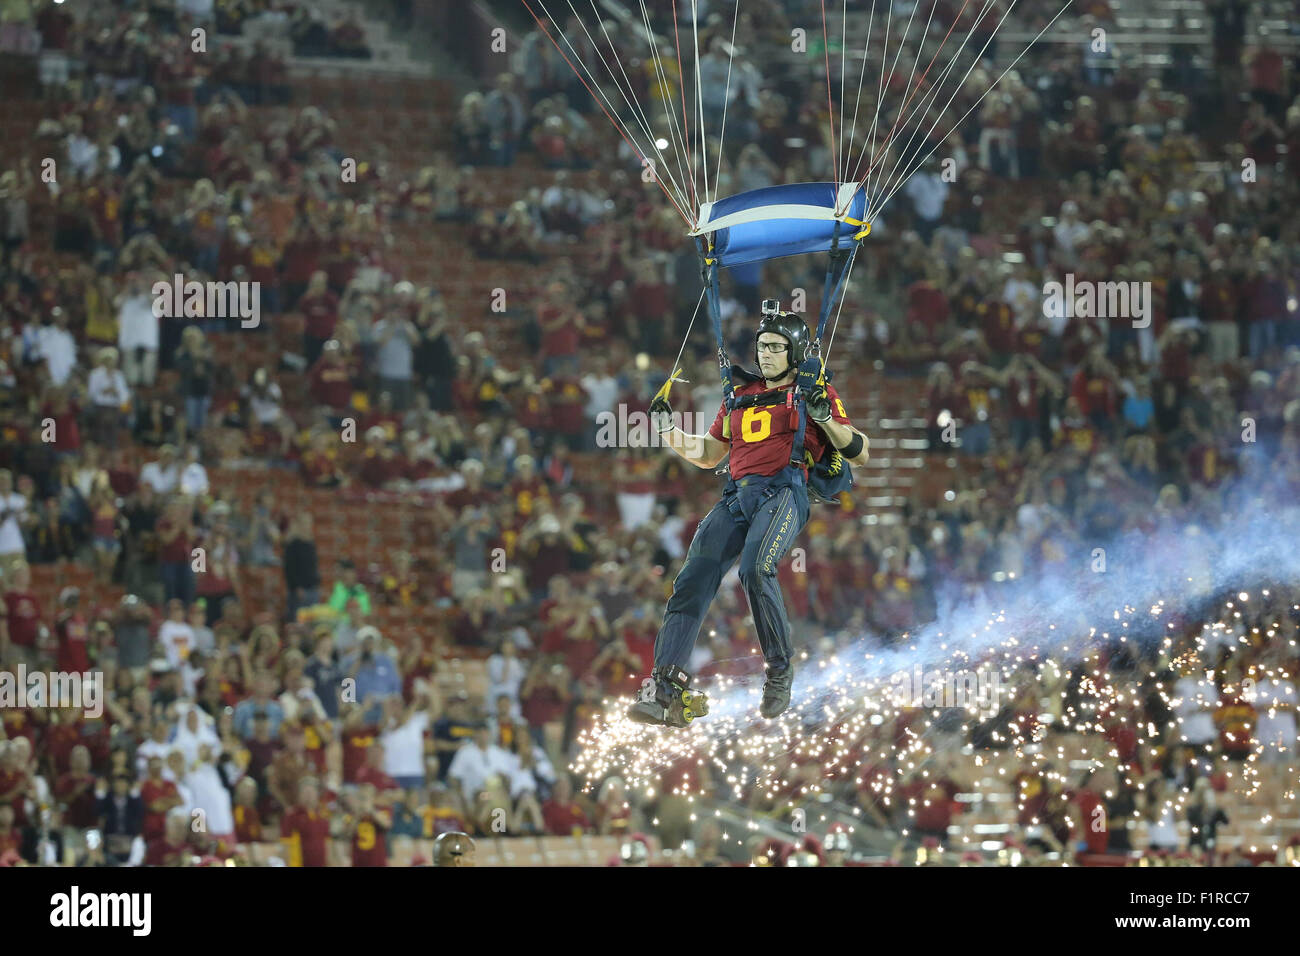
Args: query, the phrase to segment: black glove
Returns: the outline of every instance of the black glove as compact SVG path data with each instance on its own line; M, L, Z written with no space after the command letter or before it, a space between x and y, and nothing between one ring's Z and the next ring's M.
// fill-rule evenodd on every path
M655 398L652 402L649 409L653 424L659 434L663 434L672 431L676 426L672 419L672 409L667 399L661 396Z
M832 414L829 396L824 386L817 386L809 395L806 401L809 418L817 424L823 424L831 420Z

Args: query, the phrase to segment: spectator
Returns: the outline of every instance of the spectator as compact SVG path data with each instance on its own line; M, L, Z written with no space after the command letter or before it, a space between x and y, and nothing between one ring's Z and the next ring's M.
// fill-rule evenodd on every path
M480 793L488 783L491 776L499 774L507 778L513 770L512 756L508 752L491 743L489 729L481 724L475 731L473 739L465 744L457 751L448 768L447 775L460 789L462 795L468 803L476 803Z
M116 349L110 347L98 350L95 367L90 374L87 384L87 390L91 405L92 426L101 438L101 442L111 447L116 445L118 430L126 424L126 417L132 408L132 395L126 379L117 367L118 353Z
M142 485L147 485L159 496L169 495L180 488L182 465L177 459L175 447L169 445L162 445L159 450L158 461L146 463L140 472L140 481Z
M23 535L24 528L32 525L34 517L29 510L27 497L14 491L12 472L7 469L0 469L0 580L6 579L17 567L26 563L26 547Z
M328 606L336 612L344 611L349 601L355 600L364 616L369 617L372 610L370 598L366 589L359 581L355 565L351 560L346 558L339 561L339 578L335 583L328 601Z
M320 580L317 568L317 553L312 531L312 519L310 513L298 513L291 521L284 545L283 565L288 597L287 620L294 620L302 608L320 603Z
M182 332L182 344L177 353L175 363L180 375L180 389L184 402L187 435L195 439L205 426L212 399L214 371L209 347L201 330L195 326L189 326Z
M126 384L135 387L152 387L156 378L160 323L148 291L147 279L142 276L134 276L128 283L118 302L118 334L117 345L121 352Z

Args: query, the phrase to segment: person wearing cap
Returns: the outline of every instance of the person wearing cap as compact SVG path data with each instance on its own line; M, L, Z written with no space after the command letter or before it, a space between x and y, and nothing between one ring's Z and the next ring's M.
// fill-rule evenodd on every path
M365 708L365 722L373 724L381 723L383 713L383 698L401 694L402 677L393 658L381 645L381 633L373 626L365 626L358 631L361 650L347 662L346 668L355 681L354 688L357 702Z
M359 582L355 564L351 559L345 558L339 561L340 579L336 581L327 603L335 611L341 613L345 610L350 600L356 600L363 615L369 617L372 609L370 597L364 586Z

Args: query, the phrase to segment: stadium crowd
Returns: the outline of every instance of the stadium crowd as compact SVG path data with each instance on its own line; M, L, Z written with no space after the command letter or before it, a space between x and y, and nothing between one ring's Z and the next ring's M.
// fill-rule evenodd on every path
M46 84L43 120L0 179L0 555L5 607L0 666L96 673L104 710L6 706L0 716L0 860L186 864L196 857L248 859L247 847L280 839L289 865L383 865L394 848L456 829L478 834L650 833L706 863L735 856L713 823L693 827L681 788L711 791L717 782L692 766L672 767L650 802L613 776L586 792L564 769L606 695L630 694L650 668L659 613L677 565L715 491L660 449L612 449L603 485L582 473L603 411L645 408L692 316L697 282L672 209L640 181L634 156L619 170L590 170L593 152L619 147L534 32L515 65L448 115L449 149L407 183L373 164L341 180L342 132L320 105L265 124L258 109L292 97L283 62L215 49L210 63L186 55L187 17L131 19L129 4L102 3L80 22L38 3L28 25L78 66L75 81ZM782 568L783 590L810 653L868 638L887 646L933 618L944 599L972 602L1065 566L1115 535L1219 528L1261 486L1293 500L1300 489L1300 244L1293 216L1300 180L1300 100L1260 44L1243 70L1241 127L1222 137L1183 91L1211 85L1192 62L1174 79L1081 55L1029 57L887 207L850 289L835 367L923 377L930 452L959 458L952 495L909 502L897 521L870 521L859 495L808 528L806 571ZM954 745L907 772L903 741L925 712L911 707L853 738L855 775L821 782L870 829L903 835L895 860L938 862L979 775L962 744L1009 760L1007 807L980 806L1008 826L1005 853L1102 855L1149 849L1155 859L1205 860L1239 815L1240 760L1261 765L1253 806L1276 807L1295 754L1297 587L1282 581L1272 591L1196 669L1183 667L1225 595L1207 594L1177 620L1173 645L1103 646L1100 658L1019 671L1002 710L965 734L938 726ZM817 82L793 70L761 85L756 55L736 61L735 136L719 193L811 178L829 163ZM461 326L441 290L404 280L393 224L452 224L482 259L549 264L536 306L502 318L536 360ZM272 487L286 483L417 503L435 553L384 553L363 539L322 556L309 511L286 509ZM160 320L151 289L173 277L261 283L262 325L204 313ZM728 581L709 615L693 666L702 675L753 675L759 665L741 591ZM1150 283L1149 324L1082 318L1044 306L1045 284L1072 280ZM790 260L728 282L725 315L752 315L761 290L819 286L806 264ZM777 793L753 786L745 812L775 819L821 774L817 763L790 758ZM1104 769L1084 777L999 745L1017 736L1087 747ZM1079 734L1062 715L1092 706L1082 687L1093 665L1140 704L1095 712L1101 733ZM443 693L438 678L461 656L487 658L482 696ZM235 461L256 461L267 484L249 508L213 477ZM215 353L232 335L275 339L265 365L233 368ZM743 849L780 859L843 861L844 841ZM93 575L43 598L32 578L75 564ZM520 201L498 210L484 187L517 167ZM1128 826L1082 827L1099 804L1110 820L1143 820L1148 844L1133 846ZM386 631L376 623L438 607L436 625ZM247 593L250 570L285 581L270 604ZM996 76L991 65L973 71L958 100L971 104ZM733 355L747 355L752 322L736 320ZM1274 681L1265 700L1240 693L1244 678ZM703 36L715 71L723 29L713 23ZM1156 684L1187 680L1172 706ZM42 158L55 158L57 181L42 179Z

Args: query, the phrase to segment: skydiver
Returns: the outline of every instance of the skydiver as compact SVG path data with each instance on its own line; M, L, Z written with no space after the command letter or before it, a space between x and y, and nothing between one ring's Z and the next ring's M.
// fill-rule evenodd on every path
M650 409L656 429L675 453L699 468L713 468L730 452L730 476L720 500L700 523L674 584L655 643L654 667L627 715L636 722L682 727L709 710L705 695L690 689L691 676L686 670L704 617L722 579L739 556L739 574L754 619L766 667L760 713L769 720L783 713L790 703L794 666L789 623L776 571L809 516L808 464L791 462L798 417L790 403L798 365L809 353L811 335L803 320L793 313L766 310L754 339L759 376L733 365L732 378L736 398L779 390L787 397L727 412L723 402L707 435L690 435L677 429L666 396L657 396ZM867 436L852 426L835 388L825 383L806 396L805 461L818 462L830 443L851 465L864 466L869 457Z

